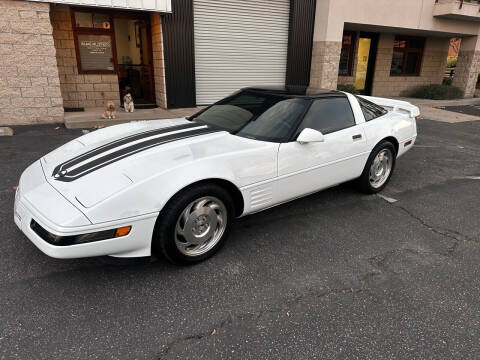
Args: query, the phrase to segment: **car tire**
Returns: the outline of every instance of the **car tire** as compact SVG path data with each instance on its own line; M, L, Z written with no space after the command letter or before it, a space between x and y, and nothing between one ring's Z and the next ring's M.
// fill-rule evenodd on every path
M361 176L356 181L357 186L360 191L367 194L373 194L382 191L388 183L393 173L396 161L396 150L394 145L389 141L381 141L372 151L368 159Z
M167 203L158 216L153 235L152 244L152 251L157 255L162 255L174 264L185 265L197 263L206 259L216 253L228 237L231 223L235 214L233 201L228 191L218 185L205 183L190 187L177 194Z

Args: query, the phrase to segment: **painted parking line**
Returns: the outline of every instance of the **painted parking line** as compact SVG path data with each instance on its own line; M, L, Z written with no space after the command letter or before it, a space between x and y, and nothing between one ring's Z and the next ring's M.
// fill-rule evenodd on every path
M464 176L462 177L456 177L456 179L460 179L475 180L480 180L480 176Z
M398 200L381 194L376 194L377 196L390 203L394 203L398 201Z

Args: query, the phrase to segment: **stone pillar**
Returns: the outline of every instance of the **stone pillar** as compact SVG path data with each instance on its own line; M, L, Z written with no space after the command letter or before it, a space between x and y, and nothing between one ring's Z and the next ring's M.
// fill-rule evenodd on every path
M0 0L0 125L58 122L63 122L63 110L56 56L49 13L51 5L47 3L13 0Z
M343 33L344 21L331 21L329 14L330 7L328 1L317 0L312 49L312 53L310 79L310 88L317 88L336 89L338 80L338 75Z
M161 17L159 13L153 13L151 16L151 23L153 62L153 67L155 90L155 95L156 103L159 107L163 108L167 107L166 97L165 76L165 72L163 50L163 39L162 30Z
M475 92L478 75L480 68L480 40L479 36L473 36L475 37L463 38L462 40L455 73L453 81L453 85L458 87L464 91L465 98L472 98Z
M338 80L338 74L342 41L314 41L312 49L312 58L310 80L310 88L317 88L336 89Z

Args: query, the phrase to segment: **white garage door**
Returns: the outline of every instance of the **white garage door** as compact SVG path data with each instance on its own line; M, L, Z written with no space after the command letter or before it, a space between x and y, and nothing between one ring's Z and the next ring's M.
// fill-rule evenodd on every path
M246 86L267 85L273 86L285 84L288 39L289 15L289 0L194 0L194 34L195 56L196 92L196 101L198 105L210 104L230 94L234 91Z

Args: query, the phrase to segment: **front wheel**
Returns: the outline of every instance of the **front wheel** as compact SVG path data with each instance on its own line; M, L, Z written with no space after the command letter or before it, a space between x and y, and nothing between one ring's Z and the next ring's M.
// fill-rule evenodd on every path
M390 179L391 176L395 167L396 153L394 145L388 141L383 141L374 148L368 159L362 174L357 180L358 187L363 193L372 194L379 192L384 189Z
M184 190L169 201L160 214L156 224L152 244L154 252L163 254L171 262L179 264L189 264L199 262L213 255L227 238L232 218L234 213L233 202L229 193L223 188L213 184L204 184Z

